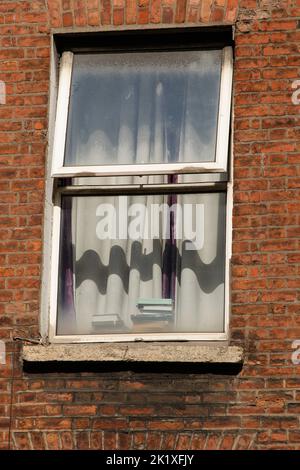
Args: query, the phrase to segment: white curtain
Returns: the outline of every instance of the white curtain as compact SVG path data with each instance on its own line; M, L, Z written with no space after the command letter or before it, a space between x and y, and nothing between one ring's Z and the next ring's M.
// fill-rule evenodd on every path
M103 240L97 238L95 225L97 209L101 204L107 204L118 209L119 196L79 198L74 200L72 216L74 221L73 228L74 249L76 262L74 271L83 275L75 276L75 306L78 332L92 333L92 317L96 314L118 314L129 329L132 325L131 316L137 312L136 302L140 298L162 298L162 268L163 246L159 239L153 240L142 237L138 240L112 238ZM116 149L111 145L111 141L100 129L91 134L87 142L78 151L79 155L85 154L87 163L95 158L95 152L99 152L99 140L107 144L101 148L103 161L107 163L111 162L111 155L117 152L117 162L121 164L131 159L132 163L162 162L165 154L165 133L162 110L164 98L162 84L158 78L148 77L148 80L140 81L138 97L131 80L123 82L122 99L120 104L118 144ZM96 178L96 184L102 184L157 183L163 182L163 176L148 176L146 177L124 177ZM161 204L165 197L158 195L138 197L132 196L125 197L128 207L133 204L142 204L149 212L152 204ZM81 184L92 184L91 179L80 178ZM90 271L91 275L87 277L85 273Z
M203 206L203 226L199 229L204 232L198 235L199 242L203 237L203 246L199 249L189 250L187 244L189 239L184 237L177 242L179 255L176 282L176 327L177 331L204 332L222 332L224 327L224 288L225 254L226 197L224 193L207 193L203 194L178 195L178 202L181 206L188 204ZM183 225L187 222L183 216Z

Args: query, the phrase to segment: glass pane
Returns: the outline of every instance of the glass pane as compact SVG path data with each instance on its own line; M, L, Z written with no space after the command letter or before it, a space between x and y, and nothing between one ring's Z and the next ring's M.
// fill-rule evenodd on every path
M62 203L61 242L59 276L57 334L163 333L174 332L224 332L225 231L226 193L221 193L120 196L63 196Z
M86 165L137 164L188 162L215 162L222 50L210 50L208 51L182 51L104 54L75 54L71 91L65 157L65 166Z
M164 184L177 183L181 184L196 183L225 182L228 181L228 173L199 173L187 174L165 175L154 175L132 176L107 176L85 177L78 177L72 178L72 184L80 186L105 186L128 185L143 185Z

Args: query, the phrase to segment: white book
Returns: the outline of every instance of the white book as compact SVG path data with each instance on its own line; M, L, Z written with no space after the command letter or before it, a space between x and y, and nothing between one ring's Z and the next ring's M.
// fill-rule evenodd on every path
M108 323L113 324L122 323L122 321L119 315L117 314L103 314L101 315L93 315L92 320L92 324L103 324Z
M145 313L149 311L154 312L172 312L173 310L173 306L166 306L151 305L147 306L140 306L139 309L141 312L145 312Z
M137 305L138 307L153 306L173 306L173 299L165 298L152 298L148 299L138 299Z

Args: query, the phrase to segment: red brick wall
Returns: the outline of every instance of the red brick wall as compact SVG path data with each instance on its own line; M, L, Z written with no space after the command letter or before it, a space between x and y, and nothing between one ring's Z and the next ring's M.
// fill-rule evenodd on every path
M300 77L299 31L300 0L122 0L1 0L0 5L0 79L7 84L7 103L0 106L0 338L7 341L7 366L0 365L0 448L31 449L141 448L186 449L300 448L300 386L299 367L291 363L292 341L300 337L300 251L299 240L300 202L299 105L292 105L292 82ZM122 25L188 25L233 23L236 27L234 150L235 185L234 198L232 285L232 334L234 343L245 345L246 359L242 372L235 376L191 373L109 372L88 373L70 372L29 374L23 371L19 361L19 345L11 341L13 336L35 337L38 333L45 164L47 141L47 111L49 92L50 35L53 28L79 29L85 27L100 29Z

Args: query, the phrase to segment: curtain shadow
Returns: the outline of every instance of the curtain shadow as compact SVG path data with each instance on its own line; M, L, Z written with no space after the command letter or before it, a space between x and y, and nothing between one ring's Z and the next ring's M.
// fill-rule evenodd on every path
M126 254L122 248L118 246L113 246L110 251L109 262L107 265L103 263L99 254L93 250L87 250L79 260L75 264L75 270L76 288L80 286L85 280L92 280L96 285L99 291L102 295L106 294L108 279L110 275L118 275L122 281L124 290L128 295L129 287L129 274L132 269L139 271L141 281L145 282L150 281L153 277L153 265L163 266L162 259L164 256L169 257L165 250L163 253L162 241L154 239L153 242L153 252L146 254L143 253L143 244L139 241L134 241L131 250L130 263L127 262ZM180 285L181 271L185 268L192 270L196 277L199 285L205 293L210 293L214 291L218 285L224 282L224 262L221 264L223 269L216 269L220 264L220 257L224 252L224 238L220 235L218 238L218 245L216 257L211 263L206 264L202 261L198 252L184 249L184 253L182 256L177 247L171 246L172 258L177 259L177 279ZM185 239L182 246L191 241Z

